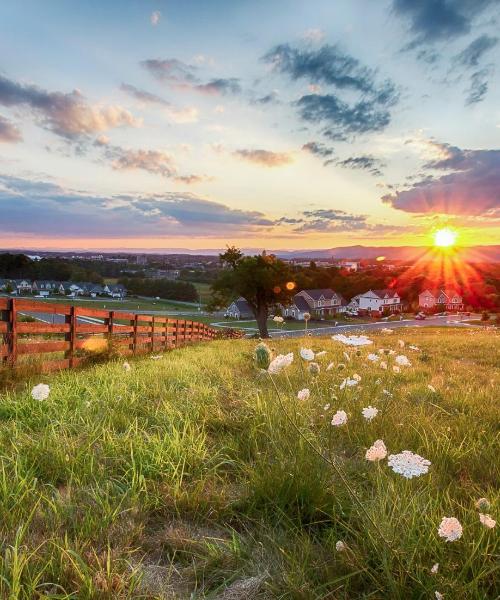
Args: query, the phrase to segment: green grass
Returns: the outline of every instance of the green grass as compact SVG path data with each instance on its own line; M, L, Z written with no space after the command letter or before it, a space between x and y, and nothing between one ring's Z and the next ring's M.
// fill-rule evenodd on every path
M489 531L480 524L474 504L480 496L490 499L492 518L499 518L498 405L500 343L498 334L480 330L416 329L390 335L372 334L375 344L358 352L326 338L271 340L275 352L295 352L294 364L272 379L259 371L254 360L255 341L218 341L173 351L156 361L148 357L131 361L132 369L126 373L120 360L82 370L38 378L0 395L0 599L216 598L228 599L433 599L436 589L448 600L491 599L498 597L498 528ZM432 461L428 474L409 481L391 471L386 461L376 464L364 460L365 448L382 438L391 454L409 449ZM367 354L382 347L406 354L413 364L396 374L366 360ZM443 516L456 516L465 528L461 539L449 544L437 536L437 529ZM311 376L296 351L302 346L325 351L318 377ZM40 402L30 398L31 386L41 381L51 384L50 398ZM333 429L328 421L338 408L349 414L347 426ZM344 377L356 373L363 378L358 386L341 391L338 386ZM381 411L370 424L363 420L360 410L370 404ZM398 337L421 348L421 352L398 348ZM296 392L310 387L311 399L298 402ZM335 543L342 539L349 549L337 553ZM429 573L433 563L441 564L436 575ZM312 446L335 465L320 458Z
M183 302L178 302L171 300L154 300L134 298L128 298L121 300L108 298L96 299L74 299L57 296L53 296L45 300L36 298L35 300L42 302L59 302L62 304L87 307L92 308L103 308L111 310L157 311L180 312L187 312L193 307ZM26 299L33 299L30 297L22 297Z

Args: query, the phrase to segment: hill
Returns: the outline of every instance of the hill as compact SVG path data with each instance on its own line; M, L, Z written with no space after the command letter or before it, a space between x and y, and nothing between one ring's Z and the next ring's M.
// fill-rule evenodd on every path
M495 576L498 534L481 523L475 502L484 496L492 504L479 512L498 516L498 445L496 441L500 338L496 332L475 330L413 330L373 335L373 345L354 347L326 338L272 340L275 353L294 352L294 362L272 378L255 366L255 341L217 341L133 361L129 370L119 361L45 378L51 393L41 401L29 395L38 378L0 396L0 498L1 520L0 597L16 599L49 598L113 599L122 598L312 599L317 598L434 598L437 590L446 598L475 599L496 598L500 592ZM364 455L376 440L383 440L390 455L409 450L424 458L411 460L416 477L409 480L391 469L387 459L369 462ZM461 538L448 543L437 532L444 517L457 518L463 528ZM318 375L298 353L302 344L317 353ZM380 411L369 422L361 410L372 406ZM439 562L437 574L430 571Z

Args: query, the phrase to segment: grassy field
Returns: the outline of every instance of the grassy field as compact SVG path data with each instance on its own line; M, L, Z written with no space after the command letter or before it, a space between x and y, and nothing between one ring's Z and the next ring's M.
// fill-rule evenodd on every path
M173 351L154 361L150 356L131 361L131 370L124 369L122 360L26 382L0 396L0 598L17 599L200 599L235 600L272 598L289 599L435 600L437 590L445 600L492 599L498 597L498 529L482 526L474 502L485 496L492 506L481 511L499 517L498 407L500 339L497 333L480 330L404 330L404 349L398 333L372 335L373 345L356 349L324 337L270 341L275 353L295 352L293 364L272 376L256 367L253 340L213 342ZM391 470L386 459L374 463L365 459L365 450L380 438L392 455L408 449L431 461L427 473L409 480ZM459 540L448 543L437 534L442 517L456 517L464 528ZM298 352L302 346L327 353L316 358L321 371L313 376ZM381 348L407 356L411 364L394 373L395 354L386 353L373 363L367 357ZM41 402L30 397L31 386L41 382L50 384L50 396ZM347 411L348 423L336 428L329 423L337 410ZM371 423L360 412L370 405L380 410ZM340 389L343 379L360 379L359 384ZM310 399L297 400L297 391L308 387Z
M74 299L54 296L46 300L36 298L36 300L42 302L60 302L61 304L97 308L104 308L110 310L145 311L165 311L172 312L180 311L184 312L192 310L192 306L184 303L171 300L158 300L135 298L127 298L123 300L113 299ZM26 299L32 299L30 296Z

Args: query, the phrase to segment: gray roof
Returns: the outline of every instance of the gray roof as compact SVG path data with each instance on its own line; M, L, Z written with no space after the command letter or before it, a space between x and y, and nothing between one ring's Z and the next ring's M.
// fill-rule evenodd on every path
M337 296L336 292L329 288L323 289L307 289L302 291L306 293L315 300L319 300L322 295L326 299L331 299Z
M386 295L391 298L397 295L397 291L393 289L384 289L380 290L370 290L374 293L380 298L383 299Z
M293 299L293 303L297 308L298 310L302 312L306 312L310 310L310 307L306 300L303 296L295 295Z
M240 313L244 313L253 314L252 310L250 306L247 301L243 298L239 298L234 302L240 312Z

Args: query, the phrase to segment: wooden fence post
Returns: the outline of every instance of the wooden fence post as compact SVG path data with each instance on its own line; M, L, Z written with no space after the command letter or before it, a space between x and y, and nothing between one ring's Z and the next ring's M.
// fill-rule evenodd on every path
M133 342L132 344L133 348L133 353L136 354L137 352L137 336L138 332L137 328L138 328L139 315L137 313L134 315L133 328Z
M8 359L11 365L15 366L17 359L17 314L16 299L12 298L9 303L8 312L7 336L8 350L9 355Z
M154 352L155 344L155 315L153 315L150 327L151 329L151 352Z
M109 315L107 321L108 331L107 335L108 345L108 350L111 350L112 342L113 342L114 324L114 320L115 312L110 310Z
M77 307L71 305L69 315L66 315L65 320L66 323L69 323L70 327L70 331L65 335L65 339L69 342L69 348L65 354L65 358L69 359L69 366L71 369L74 365L74 357L76 346L77 337L76 333L77 321Z

